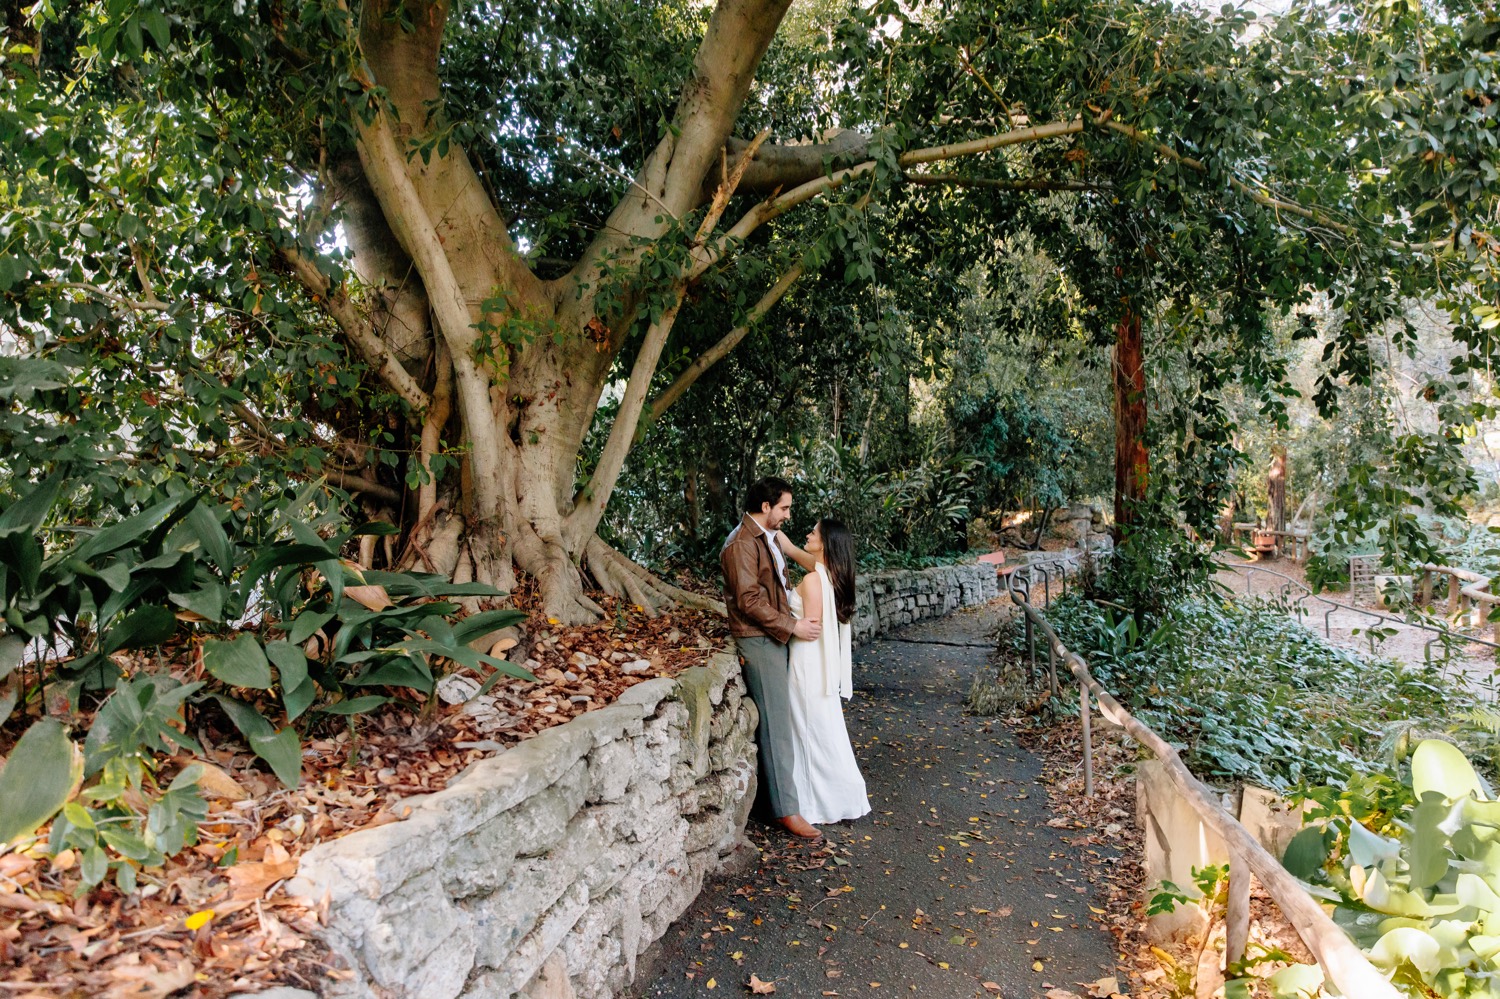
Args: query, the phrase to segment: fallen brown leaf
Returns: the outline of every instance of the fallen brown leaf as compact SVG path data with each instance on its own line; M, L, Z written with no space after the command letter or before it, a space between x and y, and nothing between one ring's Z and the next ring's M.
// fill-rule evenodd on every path
M358 586L347 586L343 589L345 595L372 611L380 611L394 605L384 587L377 585L360 585Z
M180 989L186 988L195 982L196 972L192 961L184 958L171 967L159 968L139 961L139 954L131 954L110 968L109 972L114 981L104 993L105 999L161 999Z
M760 980L757 975L752 974L747 985L751 993L759 995L766 995L776 993L776 987L773 983Z

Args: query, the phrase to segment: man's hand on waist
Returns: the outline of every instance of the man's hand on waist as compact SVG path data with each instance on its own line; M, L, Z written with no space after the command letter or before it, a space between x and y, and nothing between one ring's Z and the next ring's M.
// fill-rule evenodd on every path
M799 619L794 624L792 631L793 636L799 639L807 641L815 640L820 637L822 630L822 621Z

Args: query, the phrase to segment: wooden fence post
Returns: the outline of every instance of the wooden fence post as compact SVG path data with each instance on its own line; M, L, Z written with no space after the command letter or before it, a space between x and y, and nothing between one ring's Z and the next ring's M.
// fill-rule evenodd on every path
M1248 939L1250 916L1250 888L1251 872L1247 862L1233 850L1230 855L1229 870L1228 898L1226 916L1226 945L1225 962L1226 979L1230 977L1230 968L1244 960Z

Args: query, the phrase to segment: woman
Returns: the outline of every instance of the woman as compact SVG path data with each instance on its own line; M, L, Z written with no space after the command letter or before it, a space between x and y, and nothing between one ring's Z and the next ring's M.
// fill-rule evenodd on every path
M789 679L792 732L795 749L794 779L802 816L813 825L861 817L871 811L864 783L847 732L839 698L852 697L852 627L855 569L854 546L847 528L836 518L824 517L808 535L805 551L778 534L782 552L809 571L791 595L790 608L795 616L823 623L820 638L810 641L792 639L789 651Z

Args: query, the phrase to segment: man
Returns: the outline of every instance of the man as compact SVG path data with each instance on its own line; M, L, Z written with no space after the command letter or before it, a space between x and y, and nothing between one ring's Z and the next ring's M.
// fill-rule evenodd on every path
M817 838L821 834L800 815L793 777L795 762L791 731L787 644L791 637L810 641L820 637L821 622L794 619L790 611L785 560L776 538L780 527L789 519L792 503L791 487L785 480L772 476L757 480L747 491L744 516L727 540L721 552L729 625L741 653L747 687L758 709L759 788L757 806L795 836Z

